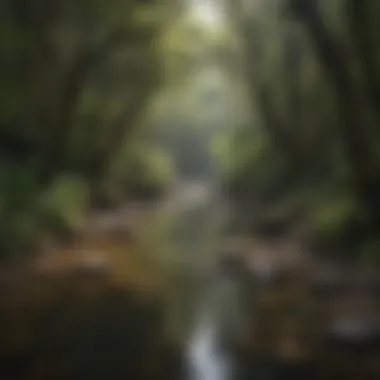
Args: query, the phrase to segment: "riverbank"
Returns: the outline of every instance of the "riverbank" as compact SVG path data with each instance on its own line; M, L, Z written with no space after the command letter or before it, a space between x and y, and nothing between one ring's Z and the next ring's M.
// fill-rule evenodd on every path
M241 368L246 368L249 374L271 372L270 378L288 379L377 379L380 375L380 368L377 364L380 358L380 334L379 272L375 269L327 259L322 256L315 256L305 250L305 241L295 239L296 234L285 235L276 239L260 237L249 238L245 246L247 259L256 275L256 288L254 292L256 308L251 322L250 342L243 350Z
M61 380L84 379L178 379L180 360L178 349L172 346L164 334L163 290L159 283L157 273L146 267L138 255L137 231L144 218L140 209L139 217L135 211L131 217L136 225L132 226L128 223L127 211L115 213L112 218L103 214L93 219L89 229L78 234L69 245L62 247L57 246L45 251L20 265L5 269L1 272L0 325L2 340L0 346L0 376L7 379Z

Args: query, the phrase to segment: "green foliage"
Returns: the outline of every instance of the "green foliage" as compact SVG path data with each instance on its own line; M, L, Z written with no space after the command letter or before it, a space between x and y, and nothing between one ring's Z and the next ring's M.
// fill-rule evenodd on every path
M27 168L23 166L15 164L6 164L2 163L0 166L1 183L0 194L1 203L0 212L0 222L2 227L0 234L0 243L6 254L10 251L26 248L28 243L32 243L35 230L34 221L32 216L35 208L35 200L36 192L38 188L34 177L32 168Z
M360 248L359 252L360 258L363 262L373 265L379 266L380 264L380 240L377 238L372 238L365 241Z
M146 194L160 194L168 185L173 178L174 174L171 159L167 152L154 146L133 139L126 143L125 149L121 151L119 157L116 158L112 167L107 181L110 186L114 182L113 190L110 191L116 199L122 199L126 197L143 196Z
M310 216L310 222L312 233L317 236L320 236L326 239L333 240L339 240L353 221L358 218L358 213L360 209L352 195L342 194L337 194L335 197L323 198L316 201Z
M228 182L239 189L239 195L258 200L268 199L276 210L278 203L295 208L301 203L307 206L311 234L315 239L344 242L350 234L364 240L379 231L380 208L377 200L380 188L378 149L380 143L378 103L380 66L379 50L375 40L379 32L378 23L374 22L380 8L374 2L349 0L329 1L316 1L281 0L272 2L258 1L250 7L243 5L244 13L240 14L240 32L244 43L248 82L255 122L241 132L242 139L234 139L235 164L230 166ZM364 252L377 250L363 247ZM297 197L303 201L294 202ZM371 215L366 221L364 215Z
M62 176L57 178L47 190L41 193L31 170L25 167L5 166L1 172L3 180L7 177L6 182L9 189L3 189L2 198L2 206L0 210L0 218L2 226L0 238L0 242L6 254L16 254L31 253L36 249L43 238L48 236L56 238L68 237L80 224L85 216L86 194L86 186L82 179L68 176ZM1 258L8 259L7 255Z
M46 229L50 228L52 233L60 231L54 231L54 226L62 226L63 229L74 230L79 227L84 220L86 209L86 204L88 197L88 186L83 179L76 177L65 175L60 176L52 184L42 195L38 204L39 216Z
M0 142L4 151L0 159L0 189L2 230L0 240L1 252L13 252L28 249L32 241L46 234L73 230L81 222L91 193L101 193L104 182L112 189L117 189L119 183L123 181L123 190L137 181L137 186L162 186L166 176L164 159L156 152L139 153L139 177L131 176L127 164L124 171L121 151L129 148L124 143L147 109L149 98L160 82L160 62L156 41L170 14L169 1L142 2L113 0L109 2L80 0L55 0L49 2L38 0L34 2L5 2L0 19L0 37L3 60L0 69L1 102L0 107ZM109 173L116 159L121 159L116 175L110 177Z

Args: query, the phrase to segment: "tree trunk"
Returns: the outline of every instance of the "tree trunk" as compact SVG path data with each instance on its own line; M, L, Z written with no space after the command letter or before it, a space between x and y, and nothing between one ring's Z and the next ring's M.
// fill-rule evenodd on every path
M369 29L368 18L367 18L369 10L368 3L366 0L347 0L347 14L351 33L350 34L354 44L354 47L359 56L359 61L362 66L367 94L374 110L380 119L380 89L377 63L375 58L374 45L376 45L375 38L370 38L372 37Z
M314 0L289 0L290 10L304 25L308 32L317 54L338 95L338 105L341 118L341 135L347 158L352 170L353 185L359 199L363 205L372 226L380 221L380 203L378 195L380 192L379 177L375 167L375 161L370 150L370 144L364 128L362 118L358 107L360 100L355 87L352 82L342 49L331 37L323 23L317 4Z

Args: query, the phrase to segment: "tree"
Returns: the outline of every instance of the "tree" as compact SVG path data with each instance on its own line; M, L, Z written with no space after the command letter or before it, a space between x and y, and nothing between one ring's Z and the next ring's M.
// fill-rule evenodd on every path
M315 1L304 2L296 0L291 0L288 4L293 15L303 22L312 42L318 57L336 91L341 120L340 132L347 159L352 169L353 185L358 197L363 203L372 226L378 229L380 225L380 205L378 199L378 195L380 188L380 178L377 164L368 135L368 127L364 122L362 113L360 93L354 82L350 73L350 62L346 57L343 49L329 33L325 26L319 9ZM359 45L365 49L367 39L362 37L359 29L360 21L363 14L360 6L355 10L355 0L349 8L351 15L357 11L357 15L351 18L354 22L352 26L354 39L363 38ZM365 74L370 75L371 70L367 70Z
M253 107L259 116L247 128L254 149L253 139L259 134L266 136L256 154L247 155L246 174L239 177L237 167L230 180L238 182L241 189L245 188L248 193L259 189L260 178L272 177L259 192L269 194L276 186L279 198L285 199L298 192L301 187L309 196L308 204L311 209L321 209L321 203L330 208L331 204L347 198L350 205L340 207L351 211L341 218L351 218L355 226L361 225L363 231L378 232L380 210L378 198L380 179L377 151L379 145L377 95L379 61L375 37L379 27L374 18L380 9L370 1L343 0L339 2L290 0L276 0L269 2L260 1L250 5L244 1L237 23L244 45L248 86ZM251 180L252 189L248 184L250 176L256 178ZM350 230L349 223L345 223L345 229ZM343 236L336 234L339 241ZM355 235L360 235L357 227Z
M17 182L16 177L25 171L33 173L28 191L29 206L15 198L3 184L1 191L2 208L0 213L5 224L11 215L22 215L63 175L71 173L89 184L90 192L98 192L101 181L107 177L109 167L125 146L125 140L147 105L147 101L160 82L160 60L156 44L156 39L170 14L167 7L173 4L171 0L141 2L113 0L109 3L68 0L36 0L4 1L1 19L2 37L5 43L3 53L5 58L0 80L5 101L0 108L0 138L2 150L2 167L7 167L9 162L23 169L17 173L12 168L9 180Z

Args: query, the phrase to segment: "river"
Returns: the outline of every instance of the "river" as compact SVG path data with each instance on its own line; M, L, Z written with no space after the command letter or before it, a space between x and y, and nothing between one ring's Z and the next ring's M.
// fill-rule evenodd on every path
M245 335L248 321L245 305L242 277L232 275L218 271L219 253L222 247L222 230L230 216L227 202L223 200L214 186L206 181L188 181L177 184L164 204L160 212L171 216L172 222L166 232L166 244L170 246L173 273L177 274L173 281L174 285L185 282L185 287L175 286L174 296L171 300L173 306L170 327L178 326L176 331L185 342L185 357L184 376L185 380L230 380L235 378L233 347ZM184 281L185 276L189 281Z

